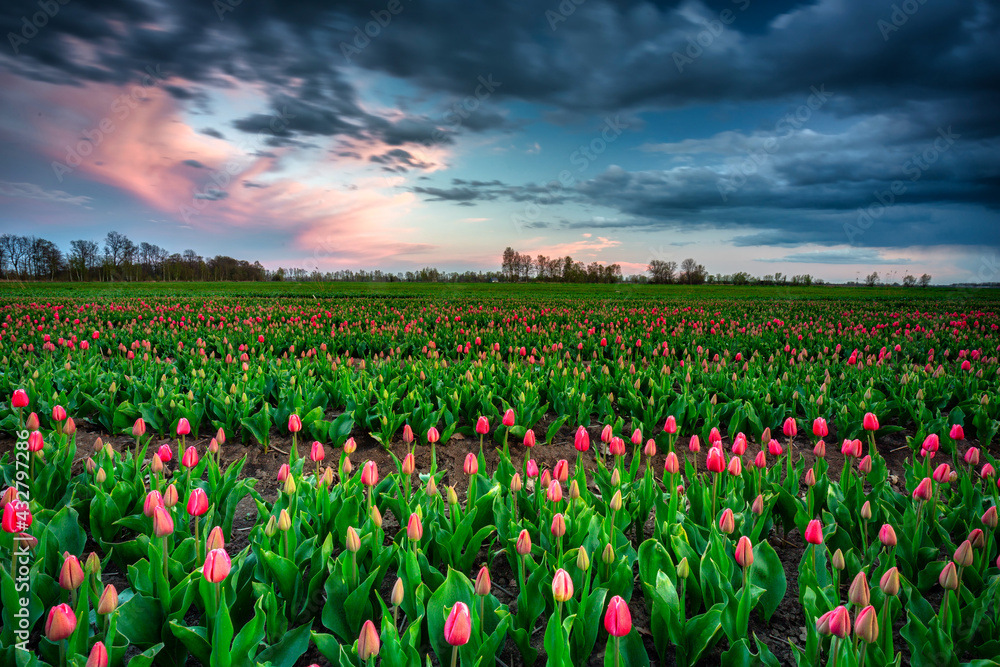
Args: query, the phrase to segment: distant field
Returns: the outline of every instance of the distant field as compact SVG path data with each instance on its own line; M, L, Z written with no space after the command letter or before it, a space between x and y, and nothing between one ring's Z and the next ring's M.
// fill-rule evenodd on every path
M114 298L171 296L206 297L218 296L335 298L352 297L423 298L556 298L658 299L721 298L771 300L885 299L928 302L1000 302L1000 294L997 290L938 287L929 288L816 286L810 287L775 286L767 287L740 287L728 285L644 285L622 284L613 285L536 283L523 284L495 283L354 283L235 282L48 283L0 282L0 298Z

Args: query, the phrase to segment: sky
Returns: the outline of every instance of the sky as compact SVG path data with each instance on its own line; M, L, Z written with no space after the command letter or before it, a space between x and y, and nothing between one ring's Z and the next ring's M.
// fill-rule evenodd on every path
M622 265L625 275L643 272L650 261L695 258L711 273L806 274L840 282L878 271L884 280L931 273L935 283L1000 281L1000 3L983 0L700 0L696 1L568 0L465 2L446 0L283 1L241 0L4 0L0 19L0 231L43 236L67 249L72 238L101 239L112 229L179 253L189 247L206 256L224 254L278 268L497 270L503 249Z

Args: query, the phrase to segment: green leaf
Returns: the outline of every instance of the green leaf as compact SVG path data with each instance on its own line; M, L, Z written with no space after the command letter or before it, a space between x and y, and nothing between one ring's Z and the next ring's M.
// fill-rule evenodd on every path
M287 632L281 640L264 651L257 658L257 664L270 662L273 667L294 667L295 663L308 649L310 637L310 625L302 625Z
M164 622L160 601L154 598L136 594L130 598L118 608L118 631L132 643L142 647L149 647L159 643Z
M753 547L754 559L750 574L750 583L761 588L765 591L758 601L757 606L765 622L768 622L784 598L787 588L787 582L783 566L773 547L766 541L760 541Z

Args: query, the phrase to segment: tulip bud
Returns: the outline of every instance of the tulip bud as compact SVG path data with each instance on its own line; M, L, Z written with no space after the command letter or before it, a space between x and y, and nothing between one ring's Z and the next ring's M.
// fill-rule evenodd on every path
M870 591L867 579L864 570L858 572L849 589L848 596L849 601L853 604L863 607L869 605L870 595Z
M572 579L568 573L564 569L559 568L553 577L552 586L553 599L557 602L565 602L573 598L574 591L574 587Z
M383 519L382 515L377 506L373 503L370 513L370 518L373 524L377 528L381 529L383 524Z
M375 626L371 620L366 620L361 630L357 644L357 654L363 665L379 654L380 648L380 638Z
M752 504L751 510L755 515L760 516L763 514L764 508L764 500L762 494L758 494Z
M518 554L522 556L526 555L530 553L532 544L531 543L530 536L525 528L522 530L518 537L515 545L515 549Z
M333 470L329 465L324 470L320 481L320 485L325 488L332 486L334 478L334 474Z
M209 534L206 543L206 550L211 551L217 549L225 549L225 541L221 526L215 526Z
M413 453L407 453L404 458L402 462L401 469L402 475L412 475L415 470L415 458Z
M181 465L186 468L192 468L196 467L199 461L199 456L194 446L189 446L185 451L182 457Z
M470 452L467 455L464 462L463 470L466 475L473 475L478 473L478 460L475 454Z
M687 579L690 574L690 565L688 561L687 557L683 557L678 564L676 569L678 578L683 580Z
M954 562L963 567L970 567L973 563L973 548L971 542L967 539L960 544L953 555Z
M426 493L428 497L434 497L438 495L438 489L435 481L432 475L428 480L426 487Z
M423 529L419 514L411 513L407 525L407 536L411 541L418 542L422 539Z
M741 536L738 542L735 553L735 559L738 565L743 568L747 568L751 567L754 559L752 543L747 536Z
M297 489L297 484L295 480L295 476L290 474L285 478L283 486L283 492L290 496L295 494Z
M511 491L516 494L522 490L523 485L520 473L515 473L511 480Z
M74 421L72 417L67 417L65 422L62 428L62 432L66 435L72 435L77 431L76 426Z
M277 529L283 532L288 531L292 525L292 521L290 516L287 510L283 508L280 512L278 516L277 525Z
M556 513L553 518L550 529L553 535L557 537L561 537L565 535L566 529L565 521L563 515L560 513Z
M404 595L404 584L401 578L398 577L392 588L390 596L390 601L393 606L398 606L403 603Z
M871 519L872 515L871 506L870 501L866 500L862 507L861 512L861 517L867 521Z
M107 615L115 611L118 606L118 596L117 591L114 585L108 584L104 589L101 595L97 606L96 613L102 615Z
M458 497L456 492L453 486L446 487L447 491L448 503L452 505L458 505Z
M208 448L209 453L216 454L220 451L220 445L217 438L212 438L209 443Z
M981 518L981 522L989 528L995 530L998 525L998 514L996 506L988 508Z
M982 549L985 545L985 536L983 530L979 528L975 528L970 533L968 539L974 549Z
M289 465L287 463L281 465L277 474L276 481L279 483L283 483L290 477L291 473Z
M966 452L964 456L964 461L969 465L973 467L978 466L980 458L980 450L975 447L970 447Z
M959 583L956 566L953 561L949 561L945 566L939 576L939 585L946 590L957 590Z
M846 568L846 564L844 555L842 551L838 548L834 553L831 562L833 567L838 571L842 571Z
M879 625L875 610L873 606L869 605L863 608L857 615L855 621L855 634L863 641L868 644L872 644L877 641L879 634Z
M103 485L107 478L107 473L103 468L99 468L95 476L95 482L99 485Z
M615 552L611 544L609 542L604 549L602 553L602 562L606 565L611 565L615 560Z
M826 450L826 444L824 440L819 440L816 444L813 449L814 455L819 458L825 458Z
M618 468L614 468L611 477L610 481L612 486L616 487L620 486L621 482L621 478L620 473Z
M350 455L356 451L356 442L353 437L349 437L345 442L343 446L343 450L345 454Z
M590 566L590 559L584 546L577 549L576 566L580 571L585 572L589 570Z
M615 493L611 500L610 505L611 509L616 512L621 510L623 503L622 494L619 488Z
M102 568L100 559L95 552L91 552L87 558L83 567L85 573L94 576L96 580L100 578Z
M898 570L896 567L892 567L883 574L880 580L880 588L883 593L888 596L896 596L900 589L900 580Z
M360 539L358 534L354 528L349 526L347 530L346 539L346 547L347 551L354 553L360 550Z
M879 532L879 541L887 548L891 548L897 546L897 537L894 528L889 524L883 524Z
M858 468L860 472L864 477L871 473L872 467L872 459L870 455L866 455L858 462Z
M83 570L77 557L67 554L61 568L58 580L59 584L63 589L72 591L78 589L82 584L84 576Z
M815 486L816 482L815 473L813 468L810 468L806 471L804 480L807 487Z
M151 472L158 474L162 472L164 467L163 462L159 454L160 453L153 453L151 461Z
M477 574L474 587L474 595L485 596L490 595L491 589L491 579L488 567L483 566Z
M277 531L277 520L276 516L272 515L265 526L264 532L267 537L272 537Z
M734 532L735 528L735 521L733 512L730 508L726 508L723 512L719 520L719 527L721 532L728 535Z

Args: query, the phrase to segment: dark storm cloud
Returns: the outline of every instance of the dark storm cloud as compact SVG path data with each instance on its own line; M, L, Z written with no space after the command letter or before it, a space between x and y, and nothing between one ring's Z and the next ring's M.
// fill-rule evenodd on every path
M225 136L219 131L213 128L205 128L201 130L201 133L219 139L225 139Z
M195 168L205 168L205 165L199 161L194 159L187 159L183 161L183 164Z
M388 151L380 155L374 155L369 158L369 161L385 165L397 165L397 167L403 167L403 171L406 171L405 167L410 167L418 169L428 169L434 165L421 161L408 151L396 148Z
M205 104L205 90L244 82L265 90L268 105L232 123L242 133L266 133L269 146L311 146L312 138L339 137L361 144L377 142L402 149L430 142L449 143L460 133L500 131L519 127L505 111L514 101L538 105L540 117L559 124L612 112L636 119L633 128L655 139L656 123L641 127L639 115L710 105L803 105L816 86L832 94L815 112L850 127L844 131L808 126L778 132L774 122L752 131L650 146L663 160L662 169L610 169L572 190L555 191L535 185L453 183L451 187L413 188L427 199L468 205L491 200L563 202L575 199L621 211L620 221L587 225L741 229L736 242L745 244L844 243L844 224L899 179L907 187L879 220L850 241L857 244L997 243L996 216L1000 178L1000 91L1000 12L994 2L967 0L912 2L902 14L893 3L840 0L801 2L590 0L583 4L555 2L403 2L403 10L360 42L374 6L366 0L285 2L259 6L242 3L225 12L205 0L71 0L30 40L12 45L0 63L19 76L77 86L88 82L133 83L152 65L173 77L171 95L190 104ZM404 109L386 118L361 103L355 83L371 73L391 76L443 99L440 115L415 115ZM906 164L949 126L962 138L911 181ZM0 11L0 32L21 35L23 17L37 13L37 0L8 0ZM456 121L451 104L474 98L483 76L497 82L495 95ZM740 174L740 164L768 138L778 135L781 145L755 171ZM381 167L396 170L414 166L394 159ZM943 220L941 210L974 211ZM69 44L87 44L87 58ZM348 62L344 45L356 48ZM275 117L287 120L274 130Z
M567 202L577 195L556 183L546 186L530 183L518 186L504 183L498 180L485 181L454 178L451 188L427 187L413 187L412 192L425 195L426 201L440 201L461 202L465 205L471 205L475 202L490 201L501 199L514 202L530 202L549 205Z

